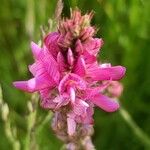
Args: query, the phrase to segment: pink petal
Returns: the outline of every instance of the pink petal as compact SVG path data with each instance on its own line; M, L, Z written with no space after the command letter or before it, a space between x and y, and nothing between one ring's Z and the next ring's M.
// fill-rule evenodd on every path
M39 57L39 55L41 51L41 49L36 43L32 42L31 41L31 46L32 52L35 58L38 59Z
M51 55L50 55L46 57L45 58L43 64L50 77L57 83L58 83L60 78L60 74L58 70L58 65Z
M67 64L66 66L65 60L61 52L59 52L57 56L57 61L59 68L60 71L62 72L66 70Z
M24 91L29 92L33 92L38 91L42 89L50 87L50 86L47 82L47 81L41 79L41 80L37 78L32 78L32 79L25 81L19 81L13 82L13 85L17 88Z
M34 77L36 74L36 63L32 63L34 64L28 66L29 70L32 74Z
M37 61L37 62L30 66L29 68L33 75L35 76L38 83L37 84L41 83L39 84L41 84L42 81L43 83L44 84L50 87L54 87L56 84L56 82L53 77L51 73L50 75L47 70L47 68L45 68L45 67L41 61Z
M99 81L106 80L112 80L110 79L114 80L118 80L122 78L125 74L126 69L124 68L126 67L118 66L113 66L115 67L101 68L99 66L99 68L91 70L88 72L88 76L91 77L94 81L101 80Z
M49 52L48 54L45 50L45 54L42 50L42 53L40 55L39 61L38 59L33 66L30 66L29 70L30 68L30 70L36 77L37 78L41 81L43 80L47 80L47 84L57 84L59 82L60 76L59 69L58 65L53 57Z
M101 94L98 94L92 98L91 101L96 105L102 109L107 112L112 112L116 111L119 107L119 103L115 100L111 99L108 97Z
M73 112L77 115L85 116L86 115L86 111L89 106L85 101L78 99L77 98L75 105L74 103Z
M61 96L58 96L52 101L58 104L56 105L55 110L59 109L59 108L68 104L69 102L69 98L65 98Z
M92 27L86 27L88 28L84 28L81 32L80 37L83 41L94 35L95 29Z
M63 78L60 82L58 88L58 89L61 94L66 91L67 91L68 86L71 87L69 86L73 86L79 89L85 90L84 89L86 88L86 84L84 80L79 76L75 74L71 73L69 74L68 74L65 76Z
M54 58L56 58L58 53L60 50L59 45L58 47L58 42L57 42L60 35L58 32L51 32L53 33L49 33L46 37L45 36L44 43L48 49L48 51L52 54Z
M73 136L75 134L76 128L76 124L75 120L71 118L67 118L68 131L67 131L69 136Z
M73 104L74 104L76 96L75 94L75 90L71 87L69 88L70 98L70 99L72 103Z
M69 79L69 74L65 76L64 76L62 80L61 80L59 84L58 89L61 94L65 91L67 87L66 88L67 84L67 83Z
M75 50L75 51L80 53L81 55L83 51L83 49L82 44L80 40L78 39L76 43Z
M84 59L80 56L77 61L77 63L76 63L74 68L73 71L74 73L82 77L85 75L86 71L86 67Z
M90 38L84 42L83 42L82 46L83 44L83 49L87 51L91 54L96 56L99 51L99 50L102 46L103 44L103 40L98 38Z
M102 63L104 64L100 64L101 69L102 68L106 68L111 67L111 64L109 63Z
M71 49L69 47L67 55L68 64L71 66L73 65L74 61L74 57Z
M13 85L17 88L24 91L29 92L35 92L36 90L35 86L36 88L36 82L34 77L33 79L31 79L27 81L19 81L13 82Z
M91 63L89 64L96 62L96 57L88 52L88 51L85 50L83 53L84 59L87 64L88 64Z
M86 91L86 99L90 99L94 96L100 93L101 92L103 92L109 85L111 81L106 82L105 84L101 84L99 87L87 88Z
M40 89L40 94L42 99L46 99L50 98L51 94L51 92L52 88L46 88L41 90Z
M69 75L70 80L75 82L76 87L81 90L84 90L86 87L86 82L79 76L73 73L70 73L70 77Z
M56 103L53 102L52 99L42 99L40 104L42 108L43 107L45 109L55 109L56 107Z

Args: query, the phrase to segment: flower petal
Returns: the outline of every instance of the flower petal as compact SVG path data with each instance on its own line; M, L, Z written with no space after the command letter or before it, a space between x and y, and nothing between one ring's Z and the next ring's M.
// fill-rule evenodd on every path
M67 66L65 62L65 60L61 52L59 52L57 56L57 61L59 68L60 72L61 72L65 71Z
M115 100L111 99L108 97L101 94L98 94L92 98L91 101L96 105L102 109L107 112L112 112L116 111L119 107L119 103Z
M84 76L86 72L86 68L84 59L80 56L77 61L77 63L76 63L74 68L73 71L74 73L82 77Z
M67 131L69 135L69 136L73 136L75 134L76 128L76 124L75 120L71 118L67 118L68 131Z
M87 51L91 54L96 56L99 51L99 50L102 46L103 44L103 40L98 38L90 38L84 42L83 42L82 46L83 44L83 49Z
M42 99L40 103L41 107L45 109L52 109L56 108L56 103L53 102L52 99Z
M29 92L33 92L38 91L42 89L50 87L50 85L46 82L48 81L43 79L43 81L41 77L41 79L36 78L32 78L32 79L25 81L19 81L13 82L13 85L17 88L24 91Z
M84 53L83 52L83 47L81 41L78 39L75 46L75 51L79 53L80 54Z
M29 70L32 74L34 77L36 74L36 63L32 63L34 64L28 66Z
M89 106L88 103L85 102L85 101L78 99L77 99L73 107L73 110L76 115L81 115L83 118L86 114L86 111Z
M28 92L32 92L36 91L36 87L35 89L36 85L36 83L35 78L33 78L27 81L19 81L13 82L13 85L17 88L24 91Z
M74 62L74 58L72 50L69 48L67 53L67 57L68 63L71 67L72 66Z
M79 89L84 90L86 88L86 84L84 80L79 76L75 74L71 73L66 75L65 75L62 80L61 80L59 84L58 89L61 94L66 91L67 91L67 88L72 86L73 88L74 86L77 87Z
M32 52L35 58L38 59L39 57L39 55L41 51L41 49L36 43L32 42L31 41L31 46Z
M122 78L125 74L126 69L124 68L126 67L118 66L113 66L115 67L102 68L98 67L93 69L92 71L92 69L88 72L88 76L90 77L95 81L101 80L99 81L106 80L118 80Z
M88 52L88 51L85 50L83 53L84 59L86 63L86 64L90 64L96 62L96 57Z
M60 77L59 68L57 63L53 57L50 53L44 53L42 50L42 53L40 55L39 61L38 59L33 65L29 66L29 70L31 71L34 76L40 80L47 80L47 84L55 84L54 87L59 81Z
M59 45L58 47L58 42L57 42L60 35L58 32L53 32L49 34L45 37L44 41L44 45L45 44L48 50L53 56L56 60L57 55L60 50Z
M72 103L73 105L75 101L75 99L76 97L74 88L70 87L69 90L70 95L70 99Z

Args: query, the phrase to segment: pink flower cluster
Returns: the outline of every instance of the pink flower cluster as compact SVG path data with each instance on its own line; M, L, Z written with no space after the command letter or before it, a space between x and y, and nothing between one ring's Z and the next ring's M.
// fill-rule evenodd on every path
M77 126L77 124L84 124L84 125L93 123L93 107L97 106L107 112L112 112L116 111L119 107L119 102L103 94L107 91L117 95L120 91L114 92L110 86L113 82L117 83L116 80L120 80L124 76L125 72L125 68L121 66L111 66L111 64L100 64L97 60L97 55L103 44L103 40L98 38L93 38L96 31L95 28L90 25L90 22L93 15L92 13L82 16L80 11L76 10L72 12L70 19L67 19L60 22L57 32L49 33L43 41L43 45L44 46L40 47L32 41L31 47L35 62L28 67L30 71L34 77L29 80L25 81L18 81L14 82L14 86L19 89L29 92L39 92L41 96L41 106L46 109L50 109L56 112L60 112L60 110L65 110L66 115L67 129L67 133L71 136L75 134Z

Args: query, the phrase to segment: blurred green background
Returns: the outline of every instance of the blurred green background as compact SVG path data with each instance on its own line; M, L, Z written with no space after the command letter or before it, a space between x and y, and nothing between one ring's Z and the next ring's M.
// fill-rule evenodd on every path
M146 0L71 0L64 0L63 16L68 16L70 7L74 7L77 5L84 13L93 9L95 13L92 24L99 28L97 36L103 38L105 43L100 54L100 58L102 62L110 62L114 65L124 65L127 69L126 77L121 81L124 85L124 92L120 100L121 104L130 114L138 125L146 134L150 136L150 47L150 1ZM0 0L0 83L2 87L4 100L8 103L11 112L11 126L16 126L17 130L17 136L21 143L24 143L24 137L26 134L26 128L27 102L30 98L30 94L25 93L13 88L12 83L13 80L28 79L31 75L28 71L27 66L33 62L32 55L30 49L30 41L32 40L36 42L40 39L41 34L40 29L40 25L44 25L47 24L49 18L53 17L56 4L56 0ZM106 113L99 109L97 109L95 115L95 133L93 137L93 141L97 150L141 150L146 149L144 143L134 133L133 129L131 129L118 112L111 114ZM39 150L55 150L60 149L62 143L57 140L50 129L50 124L48 123L35 135ZM0 150L6 150L13 149L5 134L3 121L0 118ZM41 118L46 116L47 112L39 107L38 110L38 114Z

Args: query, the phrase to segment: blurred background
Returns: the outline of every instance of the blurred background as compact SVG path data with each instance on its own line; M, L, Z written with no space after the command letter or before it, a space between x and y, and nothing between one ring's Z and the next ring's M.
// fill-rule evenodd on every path
M83 13L94 10L95 14L91 23L100 29L97 34L98 37L102 37L105 42L100 54L100 58L102 62L110 62L114 65L124 65L127 69L126 77L122 81L124 87L124 91L120 101L121 105L125 108L132 117L136 123L144 133L150 136L150 47L150 1L146 0L88 0L64 0L63 16L68 16L69 14L70 7L79 7ZM0 0L0 79L0 83L2 88L4 101L8 104L10 111L10 127L15 127L13 132L15 132L17 138L23 145L27 131L27 125L26 116L28 112L27 102L31 99L31 95L18 90L11 85L14 80L25 80L31 77L27 66L33 62L33 60L30 48L30 41L32 40L38 42L41 37L40 26L48 24L48 19L53 17L56 4L56 0ZM146 135L139 137L136 131L137 126L131 124L126 122L119 112L111 113L113 114L106 113L99 109L96 109L95 118L95 133L93 137L93 141L97 150L139 150L148 149L148 144ZM35 134L36 143L39 150L57 150L61 148L62 144L53 134L50 128L50 123L48 122L42 125L44 126ZM8 150L12 149L11 141L7 138L5 129L6 125L1 117L0 120L0 150ZM44 119L48 112L37 106L38 110L37 115Z

